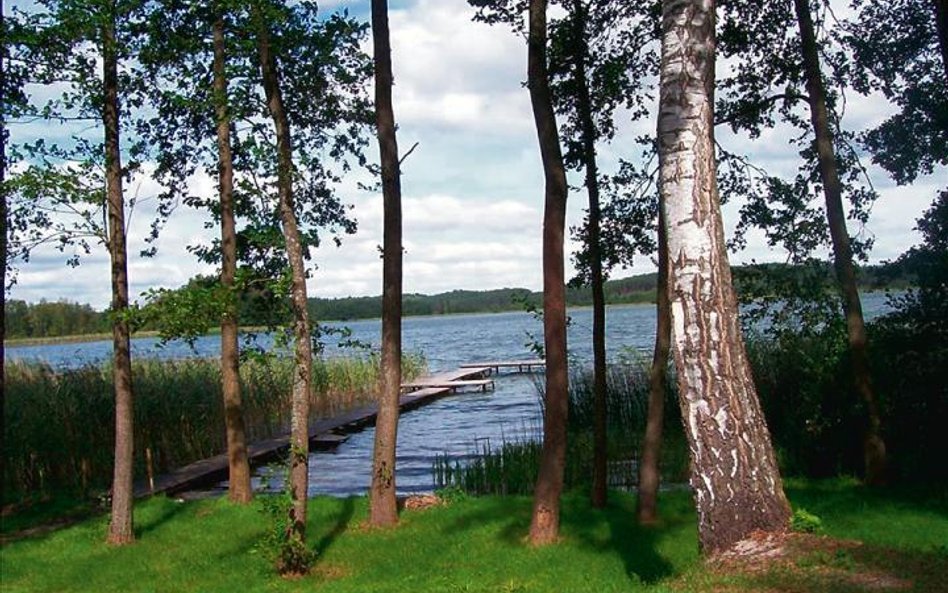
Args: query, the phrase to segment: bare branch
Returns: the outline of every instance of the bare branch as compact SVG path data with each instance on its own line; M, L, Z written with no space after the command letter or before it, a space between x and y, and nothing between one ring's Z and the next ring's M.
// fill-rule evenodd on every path
M399 167L412 152L419 146L419 142L415 142L411 148L398 160Z

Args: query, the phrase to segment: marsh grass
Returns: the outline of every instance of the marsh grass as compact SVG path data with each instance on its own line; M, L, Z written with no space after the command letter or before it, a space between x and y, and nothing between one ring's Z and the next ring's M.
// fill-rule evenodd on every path
M3 503L62 490L85 495L108 488L112 471L114 407L110 366L89 366L58 372L44 364L16 362L6 365L5 396ZM134 362L136 475L142 478L146 472L146 459L150 457L153 471L159 473L225 451L224 421L218 361L211 359L160 361L151 359ZM241 385L248 439L252 441L284 433L289 425L289 398L292 363L287 358L250 359L241 366ZM375 400L379 369L377 356L315 360L312 374L314 418L324 417ZM414 377L424 371L425 363L421 356L404 357L405 377Z
M502 442L498 447L484 446L465 459L453 459L442 456L436 457L433 467L435 483L439 488L459 488L470 494L531 494L535 484L542 445L542 433L538 430L532 439ZM607 383L608 433L607 454L610 487L629 488L636 484L638 451L644 431L648 397L648 366L644 361L626 361L610 366ZM586 489L592 484L593 442L593 389L592 376L588 370L573 368L570 380L567 450L564 485L568 489ZM670 387L666 392L665 438L663 443L662 472L665 482L684 482L687 474L688 455L682 432L674 391ZM542 393L543 385L537 382L537 389Z

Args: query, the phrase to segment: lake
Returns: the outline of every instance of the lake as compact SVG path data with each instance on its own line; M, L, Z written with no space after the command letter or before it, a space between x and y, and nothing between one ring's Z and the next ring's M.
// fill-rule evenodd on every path
M495 391L455 394L402 416L399 424L396 479L399 494L431 491L434 485L431 470L435 455L446 455L461 458L506 440L533 438L540 433L541 415L536 383L543 376L504 374L497 377ZM403 346L406 351L423 353L432 372L455 369L462 363L534 357L526 344L542 340L542 323L526 312L404 318L403 324ZM374 430L370 428L354 434L334 451L314 453L310 458L310 494L348 495L365 493L369 486ZM655 312L653 305L626 305L607 308L607 346L611 358L623 353L649 359L654 339ZM11 347L6 350L7 360L29 359L42 360L59 369L108 360L111 354L111 341L74 344ZM199 338L193 350L183 342L160 346L155 338L133 339L133 356L140 357L174 358L219 355L219 336ZM570 309L571 323L568 334L570 357L580 365L591 361L592 309ZM380 320L364 320L345 323L352 331L351 338L378 346L380 330ZM867 318L885 311L885 294L871 293L862 296ZM325 356L345 356L349 351L332 343L326 346ZM259 338L261 347L270 347L268 337ZM261 483L259 471L255 483Z

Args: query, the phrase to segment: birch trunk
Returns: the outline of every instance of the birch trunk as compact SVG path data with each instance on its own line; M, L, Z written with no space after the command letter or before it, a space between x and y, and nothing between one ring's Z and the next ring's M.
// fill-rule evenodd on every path
M807 0L794 0L801 34L801 43L812 122L816 139L815 144L819 161L819 171L824 190L827 217L833 248L835 269L843 302L844 313L846 318L852 375L855 389L866 407L868 423L863 445L866 482L870 484L885 483L887 458L886 449L881 433L881 417L871 380L868 353L868 339L857 284L851 244L846 225L842 201L842 187L839 177L818 55L818 48L811 16Z
M290 493L292 501L286 538L305 542L305 531L307 512L308 474L308 454L309 450L308 427L312 351L306 289L306 276L302 248L294 204L292 150L289 122L284 107L276 62L270 48L269 31L265 22L260 18L258 48L263 84L270 113L275 126L278 158L278 185L279 209L291 273L291 306L293 315L294 363L292 386L290 454Z
M102 35L103 75L103 122L105 137L106 188L107 192L108 246L110 255L112 294L113 374L115 401L115 447L110 526L107 539L110 544L121 545L133 542L135 538L133 528L133 395L130 350L130 329L125 315L128 309L128 283L122 169L120 151L118 81L118 56L115 34L114 13L104 18Z
M660 188L666 222L669 262L669 294L673 326L673 351L678 377L680 403L691 456L691 483L696 501L700 549L709 556L724 551L756 530L778 532L788 528L789 510L769 436L749 368L738 323L737 306L727 259L716 183L713 132L713 94L715 49L713 0L665 0L662 5L662 55L658 128L660 164Z
M543 234L544 308L544 343L546 360L544 420L544 437L537 482L535 488L529 541L536 546L556 542L559 531L560 497L563 485L566 449L566 431L568 407L568 378L566 336L564 244L567 184L549 86L546 62L546 43L547 37L546 0L530 0L529 10L528 65L528 84L545 177L545 198Z
M396 484L395 469L401 371L402 250L401 197L399 162L392 98L393 81L390 40L386 0L372 0L372 20L375 72L375 90L376 122L380 153L384 210L383 219L383 287L381 371L379 409L376 424L374 447L372 480L370 490L370 524L377 526L390 526L397 523Z
M238 312L235 300L228 300L227 309L221 320L221 375L229 469L229 500L238 503L248 503L252 498L252 491L239 379ZM233 162L230 135L230 119L227 100L227 80L225 72L225 48L223 19L218 17L213 24L213 86L216 104L215 109L219 163L219 187L221 214L221 254L222 258L221 283L227 292L228 299L234 296L234 288L236 268L236 229L233 198Z

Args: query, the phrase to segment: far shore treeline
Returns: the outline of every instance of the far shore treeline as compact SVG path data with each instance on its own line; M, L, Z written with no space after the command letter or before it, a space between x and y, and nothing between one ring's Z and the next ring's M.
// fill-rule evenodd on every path
M8 300L5 305L7 339L51 338L106 333L110 327L107 311L97 311L90 306L65 300L28 303L22 300ZM523 310L541 304L541 293L522 288L504 288L484 291L458 290L432 295L404 294L404 315L419 316ZM365 296L328 299L309 298L310 315L321 321L332 321L379 318L381 313L381 296ZM654 303L656 275L652 272L609 281L604 285L607 304ZM902 289L915 284L915 279L896 263L860 267L860 286L862 290ZM265 298L241 298L243 306L241 318L246 326L267 326L280 321L271 314L280 304L271 302L269 307ZM734 268L735 279L740 292L741 281L752 273L772 274L793 272L794 267L781 264L761 264L754 266L738 266ZM571 286L567 292L568 306L591 306L591 294L587 287ZM137 329L144 331L154 329L145 314ZM217 281L209 277L197 277L189 284L209 284ZM831 290L832 272L826 265L826 288Z

